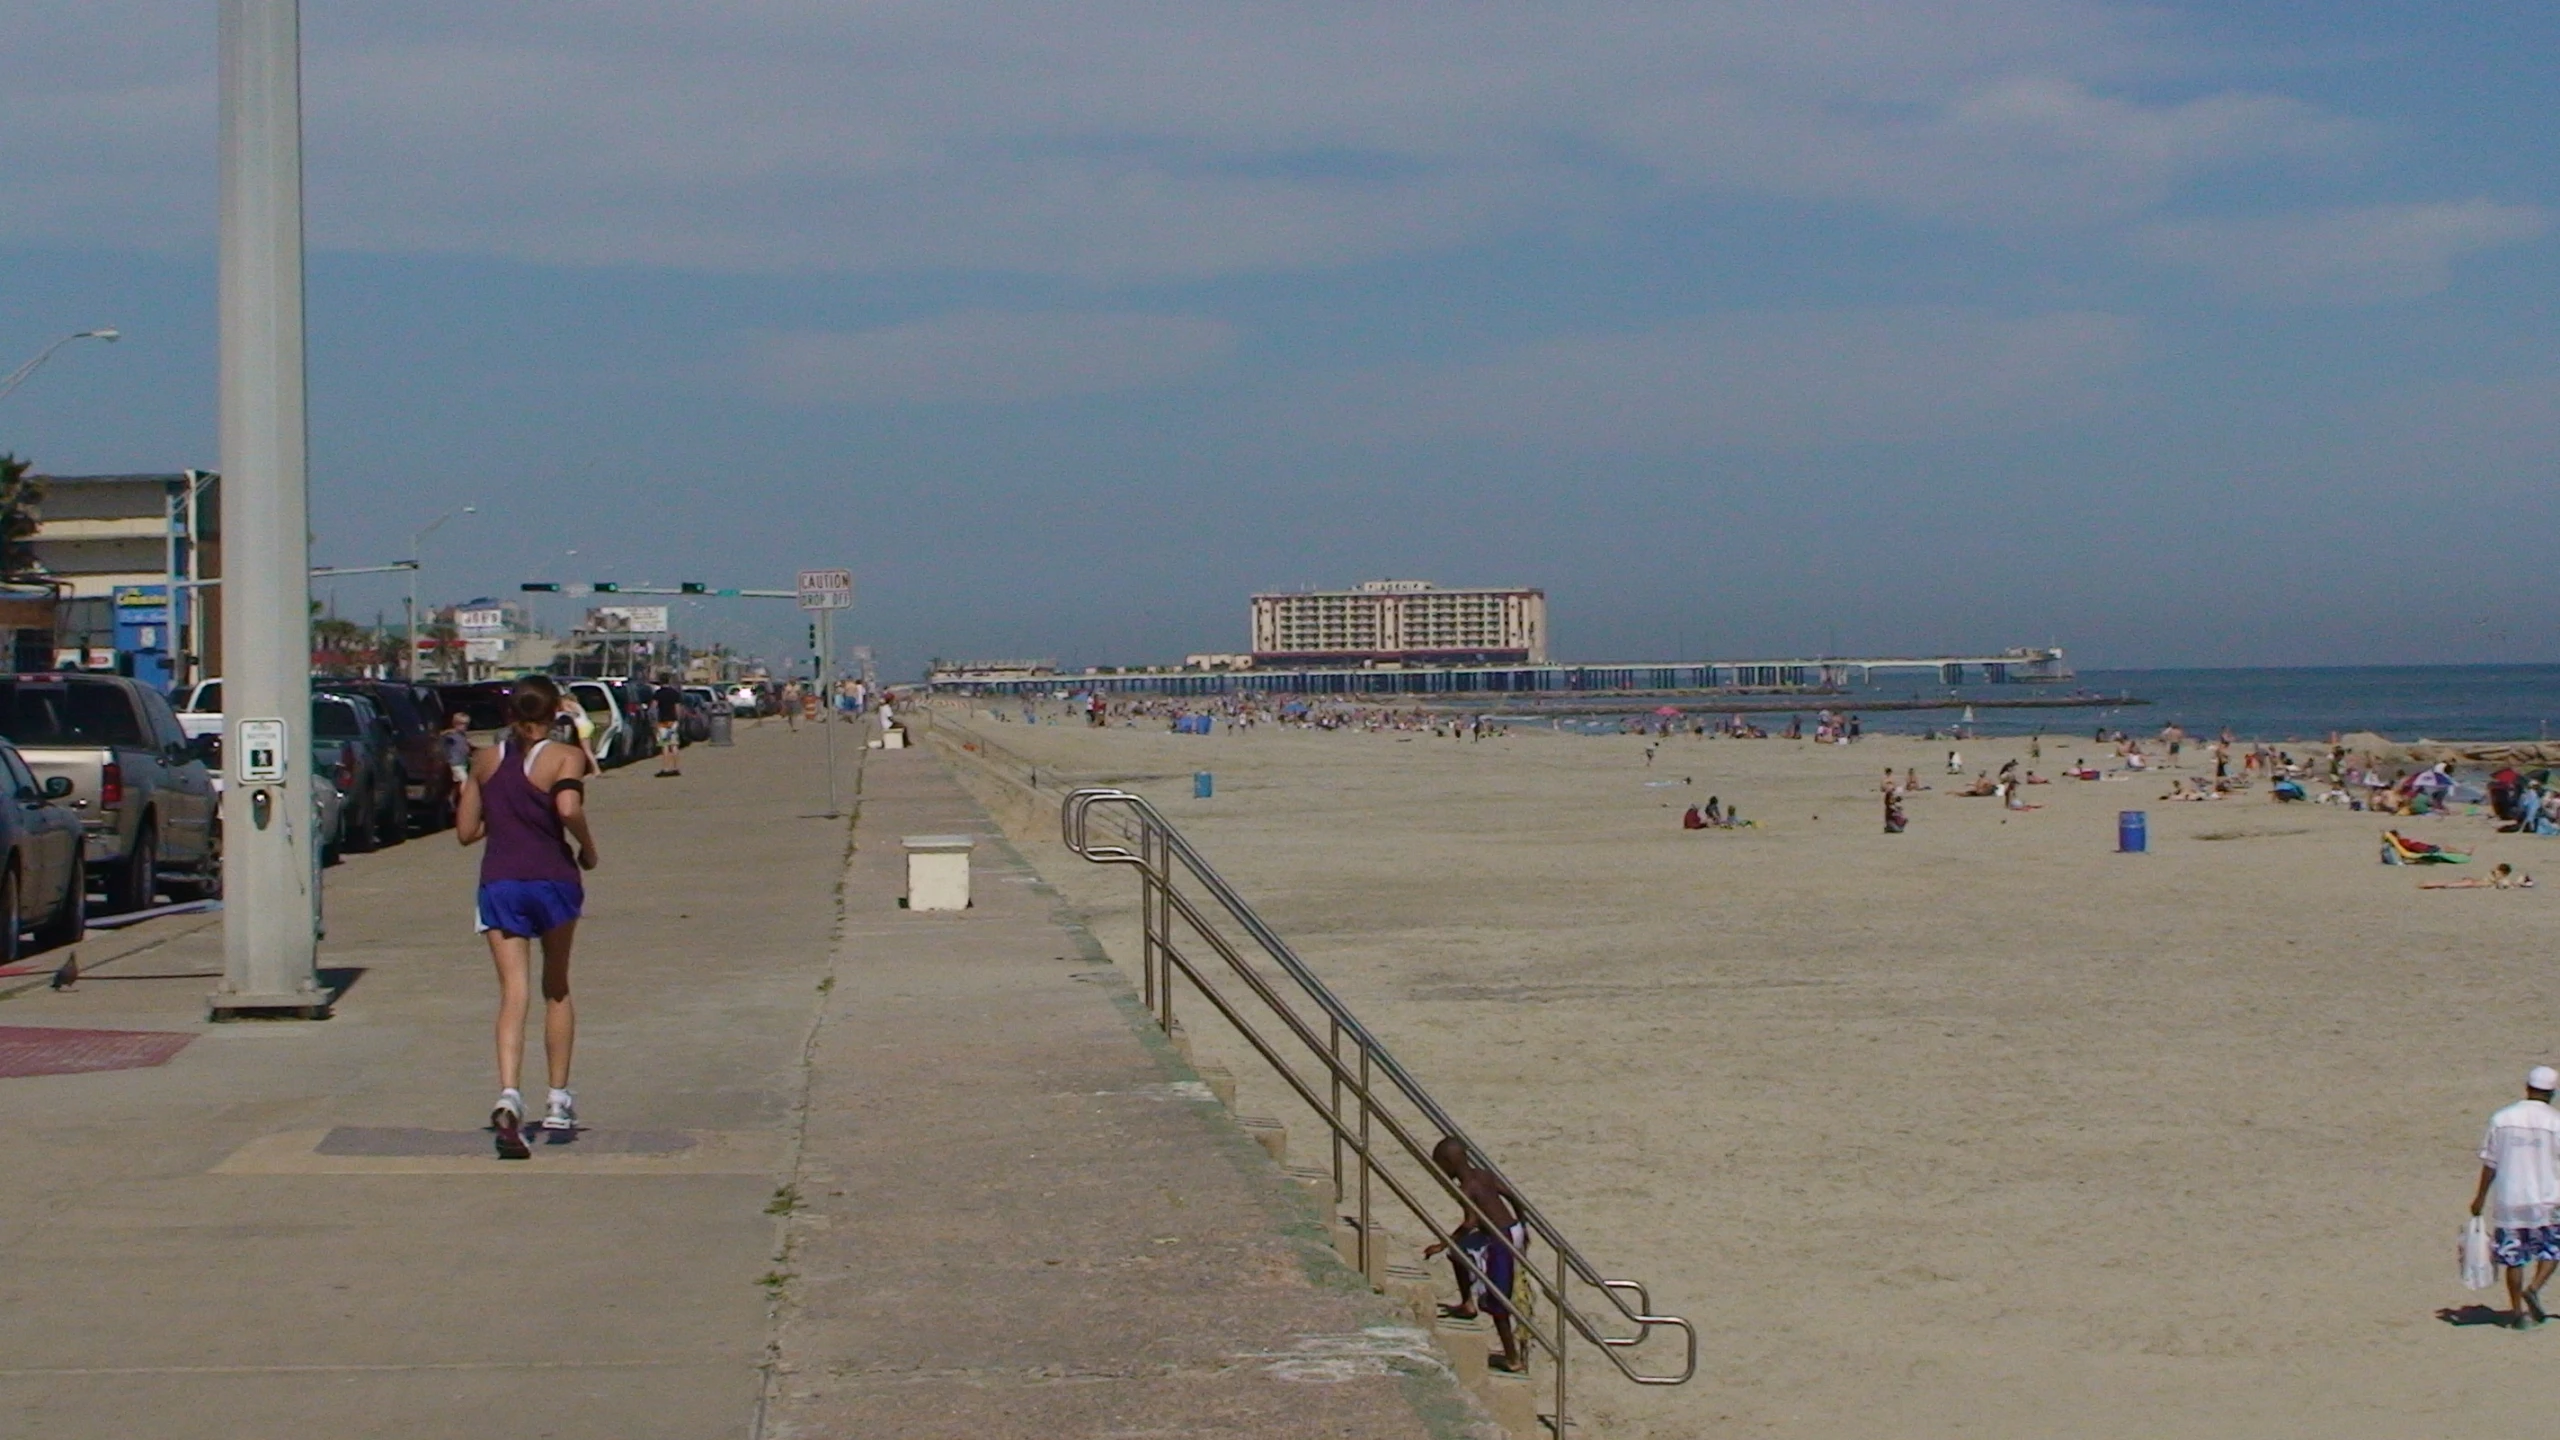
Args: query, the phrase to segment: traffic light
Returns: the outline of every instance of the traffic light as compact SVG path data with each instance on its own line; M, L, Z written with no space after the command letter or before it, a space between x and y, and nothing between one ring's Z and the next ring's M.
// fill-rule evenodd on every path
M525 592L539 592L558 593L562 587L558 582L527 582L521 585L521 590Z
M620 590L617 582L603 581L593 582L592 589L595 593L606 594L616 593Z
M703 582L680 582L680 593L688 595L698 595L708 593L708 586Z
M808 641L809 649L814 653L819 649L818 626L814 621L808 625Z

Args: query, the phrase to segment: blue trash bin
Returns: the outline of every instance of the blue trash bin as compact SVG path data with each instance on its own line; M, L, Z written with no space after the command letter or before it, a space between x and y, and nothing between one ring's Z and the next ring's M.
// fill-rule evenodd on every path
M1211 798L1213 793L1213 781L1211 771L1194 772L1194 798L1199 799Z
M2147 849L2147 814L2140 810L2119 812L2119 853L2145 853Z

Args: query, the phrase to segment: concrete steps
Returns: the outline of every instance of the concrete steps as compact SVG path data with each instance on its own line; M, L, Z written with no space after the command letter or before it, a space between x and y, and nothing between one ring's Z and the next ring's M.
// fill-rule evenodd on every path
M1454 1278L1445 1264L1426 1265L1416 1257L1422 1244L1373 1217L1369 1227L1372 1255L1371 1290L1394 1300L1417 1328L1429 1334L1461 1387L1512 1440L1551 1440L1552 1428L1543 1417L1552 1400L1552 1378L1533 1354L1530 1374L1516 1375L1493 1370L1487 1360L1499 1351L1498 1335L1488 1318L1453 1319L1440 1314L1440 1305L1456 1300ZM1208 1063L1195 1071L1243 1133L1255 1140L1318 1213L1327 1216L1326 1231L1341 1262L1357 1273L1362 1264L1357 1215L1341 1213L1329 1164L1290 1164L1290 1127L1279 1119L1240 1110L1238 1077L1226 1066ZM1396 1204L1382 1189L1372 1196L1380 1218ZM1318 1121L1315 1144L1323 1146L1326 1133ZM1188 1035L1181 1036L1177 1048L1189 1051ZM1398 1206L1394 1218L1407 1219Z

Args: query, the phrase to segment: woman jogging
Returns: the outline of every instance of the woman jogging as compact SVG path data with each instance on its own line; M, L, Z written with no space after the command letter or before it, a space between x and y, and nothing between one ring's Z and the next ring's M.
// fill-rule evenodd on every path
M499 745L478 751L462 793L455 834L465 847L486 838L477 901L477 927L487 938L500 985L496 1046L501 1091L491 1116L499 1158L521 1160L531 1154L522 1133L524 1106L519 1086L533 944L541 943L546 1059L550 1085L543 1130L565 1140L576 1132L575 1099L568 1088L576 1022L569 987L569 962L584 895L579 872L596 868L597 852L583 806L584 779L594 768L584 747L550 738L561 695L549 679L537 676L518 681L507 705L509 725Z

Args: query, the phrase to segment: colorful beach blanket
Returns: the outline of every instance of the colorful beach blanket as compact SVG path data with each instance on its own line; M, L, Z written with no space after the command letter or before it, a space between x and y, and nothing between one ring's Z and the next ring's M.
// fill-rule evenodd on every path
M2468 863L2472 857L2469 852L2450 850L2435 844L2405 836L2394 830L2386 830L2382 836L2382 863L2403 865Z

